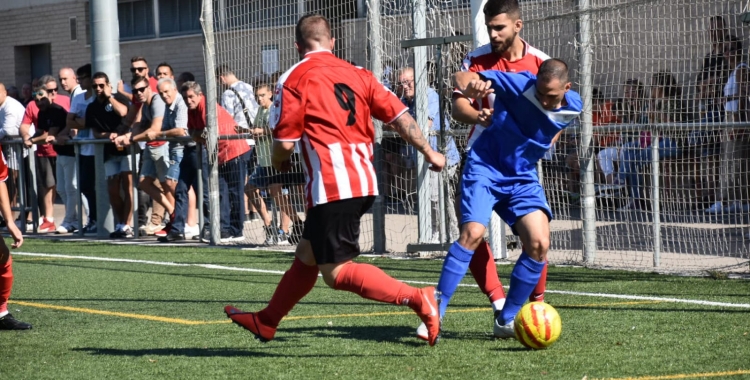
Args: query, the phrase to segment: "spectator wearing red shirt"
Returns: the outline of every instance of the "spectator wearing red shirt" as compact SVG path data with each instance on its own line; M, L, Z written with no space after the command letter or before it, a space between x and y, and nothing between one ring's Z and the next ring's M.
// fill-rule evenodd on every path
M57 155L52 145L45 142L47 134L41 134L32 127L38 124L40 92L44 92L43 98L62 107L67 112L70 107L70 97L58 94L58 87L56 79L50 75L46 75L40 78L38 87L34 89L34 101L30 102L27 106L19 132L23 138L26 146L31 148L33 144L37 144L36 155L36 173L40 210L43 216L37 232L46 233L56 231L53 206L55 197L56 173L56 159Z
M225 306L225 312L233 322L249 330L261 341L272 340L280 320L313 288L320 270L326 284L335 289L353 292L365 298L398 305L409 305L427 325L430 345L436 344L440 327L437 298L433 287L419 289L397 281L375 266L351 261L359 255L359 234L360 218L371 206L378 193L376 175L372 162L374 133L371 116L393 125L395 130L421 153L434 170L441 171L445 163L445 156L432 150L405 106L368 71L354 66L334 56L331 51L335 46L326 17L312 14L301 17L296 26L296 45L301 61L281 76L275 91L275 99L270 118L274 137L272 163L276 169L285 172L291 169L290 157L296 143L300 144L307 181L305 188L308 210L302 238L295 253L296 259L281 280L267 307L256 313L243 312L231 306Z
M244 239L243 235L244 217L245 213L244 190L246 179L246 162L249 158L250 146L243 140L218 140L219 181L221 226L221 241L224 242ZM197 143L206 144L202 134L206 126L206 100L202 93L200 86L195 82L186 82L183 86L183 97L188 106L188 131ZM230 135L235 133L236 123L231 115L223 108L217 104L218 130L218 135ZM184 212L175 207L176 218L185 218ZM172 228L184 227L184 219L176 227L174 222ZM204 200L208 199L207 195L204 191ZM208 186L203 186L205 191ZM178 212L184 214L178 216ZM185 203L182 207L187 208Z

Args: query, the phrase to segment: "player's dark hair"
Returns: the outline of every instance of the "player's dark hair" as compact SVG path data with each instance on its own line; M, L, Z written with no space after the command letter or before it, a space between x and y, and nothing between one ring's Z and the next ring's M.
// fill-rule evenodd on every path
M269 92L272 91L272 88L270 84L266 83L260 83L256 85L255 90L256 92L261 89L265 89L269 91Z
M656 73L652 76L651 85L655 87L661 87L663 90L663 97L675 97L679 96L681 91L677 84L676 78L670 72L665 70Z
M174 75L174 71L172 67L169 63L165 62L161 62L163 63L159 63L156 68L158 70L159 67L168 67L170 71L170 75Z
M135 56L131 58L130 62L132 63L140 61L142 61L147 64L149 64L148 63L145 57L139 56Z
M97 72L93 75L92 80L103 78L105 79L105 83L111 83L107 74L103 72Z
M567 83L569 78L569 73L568 66L563 60L556 58L551 58L546 60L540 65L539 70L537 76L539 81L545 81L549 82L553 79L556 79L564 83Z
M183 82L194 81L195 81L195 75L190 72L184 72L179 75L178 80L182 80Z
M80 67L76 70L76 74L79 78L82 77L91 77L92 69L92 67L90 63L89 63Z
M131 86L134 86L139 83L143 81L145 81L147 85L149 85L149 81L148 77L136 75L131 80Z
M300 18L295 28L295 35L296 43L300 46L309 46L309 41L318 41L331 38L331 29L329 21L322 15L318 14L307 14Z
M515 20L519 19L521 15L518 0L488 0L483 9L485 20L489 20L500 14L507 14L511 18Z

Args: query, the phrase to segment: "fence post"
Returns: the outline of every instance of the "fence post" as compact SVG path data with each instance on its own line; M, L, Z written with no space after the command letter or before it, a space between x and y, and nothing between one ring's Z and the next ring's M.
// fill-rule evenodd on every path
M29 173L30 177L27 183L29 186L29 195L31 207L33 230L34 233L38 233L39 221L38 193L36 175L37 173L36 168L35 155L35 151L29 148L29 153L27 158L29 163Z
M83 199L81 191L81 181L80 158L80 145L73 139L75 162L76 174L76 193L77 207L79 218L77 227L79 236L84 236L83 225L83 216L84 210L83 203Z
M652 196L652 217L653 239L653 263L654 267L660 267L661 236L660 231L660 194L659 171L659 130L655 129L652 134L650 147L651 151Z
M138 216L139 208L139 194L138 189L140 174L139 176L140 171L137 164L137 154L135 153L137 144L137 141L130 144L129 150L131 162L132 172L131 179L132 177L132 204L133 226L133 230L134 238L139 238L139 214Z
M104 161L104 145L100 143L94 145L95 149L95 177L96 179L95 188L97 207L97 214L96 218L97 226L97 238L109 238L109 234L114 231L114 219L109 200L108 187L108 180L106 176Z
M208 182L209 190L210 242L211 246L220 243L220 212L218 180L218 161L217 157L218 139L217 101L217 95L215 69L215 50L213 1L204 0L202 9L201 20L204 36L203 42L204 46L206 89L206 130L207 134L206 143L209 174Z
M596 256L596 204L594 182L594 156L591 144L593 125L591 100L592 96L592 50L590 37L591 29L591 16L587 11L590 7L590 0L578 0L580 14L578 20L579 35L580 41L579 54L580 64L579 68L581 88L580 92L584 105L584 109L581 115L581 137L579 151L579 157L581 172L581 179L582 185L581 194L583 213L582 223L583 227L583 260L585 264L593 264Z
M384 153L382 149L383 130L381 121L374 120L375 135L374 154L374 163L378 184L378 191L379 195L375 200L373 207L373 251L377 253L383 253L387 250L386 243L385 225L386 221L385 198L387 193L386 188L386 179L383 173L383 167ZM381 51L381 35L380 0L368 0L368 5L369 9L368 16L371 42L369 47L371 56L371 69L374 76L380 80L383 74Z
M429 138L430 129L428 125L428 105L427 90L429 85L427 75L427 55L426 46L419 46L414 48L415 113L417 123L422 129L423 135ZM431 218L431 203L428 165L423 155L417 153L417 167L418 217L418 231L420 244L430 242L432 233ZM421 39L426 37L426 0L412 0L413 39Z

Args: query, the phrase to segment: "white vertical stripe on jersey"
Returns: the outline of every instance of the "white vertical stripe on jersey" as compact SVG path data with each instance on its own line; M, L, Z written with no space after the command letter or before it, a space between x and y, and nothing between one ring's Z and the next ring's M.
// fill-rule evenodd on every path
M369 187L368 179L364 169L362 166L362 162L364 157L369 157L366 155L361 155L359 151L358 152L359 145L365 145L363 144L356 145L354 144L348 144L352 152L352 161L354 162L354 166L357 172L359 178L361 190L361 195L364 196L368 195L368 191Z
M352 194L351 185L342 148L340 143L328 144L330 155L340 200L352 198Z
M371 143L366 144L362 143L358 144L358 148L366 158L364 161L367 169L370 176L371 181L373 190L373 195L378 195L378 191L377 178L376 173L371 161L373 156L373 144Z
M311 173L308 173L310 184L310 188L311 194L308 195L312 201L312 205L327 203L327 196L325 186L323 181L320 160L317 151L314 150L311 145L307 134L303 134L302 141L304 145L304 149L310 162Z

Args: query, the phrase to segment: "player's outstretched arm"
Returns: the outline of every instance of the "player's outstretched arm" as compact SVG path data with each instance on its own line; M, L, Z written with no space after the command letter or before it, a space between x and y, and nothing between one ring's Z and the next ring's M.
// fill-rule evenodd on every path
M453 86L467 97L477 99L482 98L494 92L494 89L491 88L491 82L482 80L478 73L472 72L458 72L453 75Z
M394 130L408 143L416 148L420 153L424 155L426 161L431 164L430 169L437 172L441 171L445 165L445 157L440 153L433 150L413 117L409 113L403 112L392 124Z
M12 248L19 248L23 243L23 237L21 232L13 221L14 219L11 207L6 183L4 181L0 183L0 213L7 222L7 227L10 234L14 241ZM0 263L5 262L0 257Z

